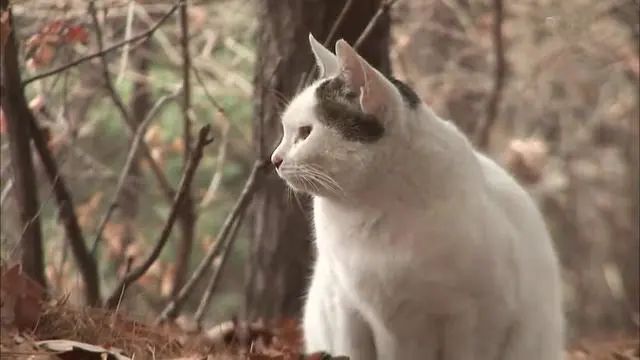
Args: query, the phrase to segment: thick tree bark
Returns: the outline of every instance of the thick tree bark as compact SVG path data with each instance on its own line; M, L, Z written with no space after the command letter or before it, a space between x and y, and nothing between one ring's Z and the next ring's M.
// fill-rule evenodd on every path
M16 202L23 231L20 241L22 253L22 265L25 272L36 281L44 286L46 285L43 260L42 236L39 217L39 202L30 144L31 138L29 120L30 112L21 85L18 60L18 50L16 44L15 31L11 31L2 52L1 62L1 105L6 117L14 181L14 188L13 193L16 197ZM0 11L7 9L8 0L1 0L0 5Z
M309 199L301 198L300 204L288 197L285 184L271 171L262 176L263 185L255 196L254 205L253 241L250 252L250 268L246 292L247 315L251 318L272 318L299 316L311 264L312 252L311 248L310 207ZM260 2L258 15L261 20L261 25L258 31L258 60L255 81L255 109L254 138L259 158L267 158L281 136L279 113L282 108L280 96L291 99L305 73L313 67L313 59L308 42L309 31L320 41L324 41L346 1L306 0L265 0ZM337 39L343 38L353 45L379 7L381 0L359 0L354 2L329 47L333 48ZM388 52L390 19L385 13L359 49L360 53L374 66L386 73L390 72ZM264 136L261 140L261 129Z

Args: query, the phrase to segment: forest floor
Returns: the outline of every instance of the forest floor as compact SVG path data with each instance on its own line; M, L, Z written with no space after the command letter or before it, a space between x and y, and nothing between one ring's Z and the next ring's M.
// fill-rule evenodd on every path
M1 316L0 337L0 359L64 360L101 359L127 360L132 359L207 360L229 359L264 360L306 360L346 359L325 354L300 355L301 334L296 321L284 321L278 324L266 325L258 323L249 324L235 320L226 322L205 331L200 330L197 325L182 321L176 321L176 325L165 325L155 326L131 319L119 312L87 307L77 308L68 304L68 298L45 301L40 301L44 294L41 288L30 279L17 272L7 271L2 274L0 285ZM584 340L567 352L566 360L640 360L639 338L616 336L596 341Z

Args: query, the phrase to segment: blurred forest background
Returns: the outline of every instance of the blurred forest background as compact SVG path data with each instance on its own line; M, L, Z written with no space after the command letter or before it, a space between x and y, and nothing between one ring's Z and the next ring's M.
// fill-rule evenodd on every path
M237 314L251 319L297 316L312 254L307 221L308 199L293 199L265 160L280 137L278 114L302 85L313 77L312 56L306 39L309 32L332 46L339 37L358 44L362 54L377 67L407 82L437 113L459 125L479 147L506 166L530 190L544 212L562 261L569 341L615 333L637 333L639 321L639 94L639 4L637 0L397 0L258 0L162 1L140 0L3 0L2 31L1 205L2 266L21 260L25 271L56 297L68 294L71 304L105 305L144 320L195 313L195 321L210 326ZM179 183L191 160L195 174L179 191ZM194 272L202 275L202 281L191 282Z

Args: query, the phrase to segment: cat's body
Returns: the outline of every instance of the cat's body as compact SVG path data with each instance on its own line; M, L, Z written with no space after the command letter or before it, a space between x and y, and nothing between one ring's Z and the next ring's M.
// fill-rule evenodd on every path
M551 240L541 216L527 193L497 163L474 151L467 139L451 124L440 119L401 83L385 79L361 60L344 41L337 44L338 62L312 40L312 46L321 68L332 77L319 80L294 99L282 118L286 135L273 156L281 175L293 188L314 194L314 219L317 255L303 319L306 350L350 356L354 360L432 359L443 360L557 360L562 357L563 333L559 271ZM311 127L297 136L290 131Z

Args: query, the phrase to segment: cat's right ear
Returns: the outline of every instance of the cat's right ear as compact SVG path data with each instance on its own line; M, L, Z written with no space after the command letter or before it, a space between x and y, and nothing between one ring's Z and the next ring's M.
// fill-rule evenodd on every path
M332 52L326 48L315 39L311 33L309 33L309 40L312 51L316 60L316 63L319 69L319 78L330 77L338 74L338 64L336 56Z

